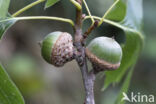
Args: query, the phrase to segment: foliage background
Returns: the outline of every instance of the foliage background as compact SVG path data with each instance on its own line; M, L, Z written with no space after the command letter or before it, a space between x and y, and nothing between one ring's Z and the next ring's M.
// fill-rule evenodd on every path
M68 24L52 21L42 20L38 20L32 21L21 21L16 23L6 34L1 42L0 47L0 59L5 68L6 67L7 71L19 88L23 94L26 100L26 104L79 104L83 101L84 95L84 91L82 83L80 71L77 66L75 61L70 62L63 67L59 69L52 66L46 63L41 57L40 52L40 48L38 42L43 39L44 36L53 31L65 31L73 33L72 28ZM146 37L144 49L135 68L130 87L129 92L140 92L143 94L156 94L156 83L154 83L155 76L156 72L156 34L156 24L155 20L156 16L155 12L156 8L155 6L156 2L155 0L143 0L144 14L144 30ZM44 10L44 4L40 4L25 12L20 16L29 15L44 15L64 17L69 17L74 19L74 8L72 4L70 4L68 0L63 0L45 11ZM97 104L111 104L116 97L120 87L120 83L118 86L108 88L105 92L101 92L102 87L104 78L100 79L100 74L96 81L95 90L95 96ZM112 3L114 0L89 0L89 7L91 11L92 11L94 15L102 16L102 15ZM94 37L104 35L110 36L115 33L120 31L111 27L104 23L103 26L92 33L88 40L89 41ZM32 2L32 0L11 0L11 6L8 12L13 13L24 6ZM89 26L88 21L84 27ZM123 42L120 36L119 42Z

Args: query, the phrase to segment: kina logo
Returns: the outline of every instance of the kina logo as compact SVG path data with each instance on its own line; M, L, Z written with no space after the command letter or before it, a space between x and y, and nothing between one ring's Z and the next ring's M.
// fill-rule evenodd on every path
M155 98L154 95L151 94L149 95L139 93L139 92L136 94L133 92L130 93L130 96L128 96L125 92L121 93L123 94L123 99L122 97L121 101L126 101L134 103L135 102L139 102L144 103L144 102L148 103L152 103L155 102Z

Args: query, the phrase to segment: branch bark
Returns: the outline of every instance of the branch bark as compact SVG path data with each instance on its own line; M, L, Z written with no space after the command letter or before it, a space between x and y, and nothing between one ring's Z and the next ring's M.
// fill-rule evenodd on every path
M83 36L83 40L81 41L85 41L85 40L92 31L93 30L98 26L98 21L96 20L93 25L90 26L84 34Z
M82 75L82 77L84 85L86 95L85 99L84 104L95 104L94 95L94 85L95 75L93 71L89 72L88 73L87 60L86 62L85 47L83 43L82 42L83 37L84 39L82 31L82 10L77 9L76 12L76 17L75 32L75 39L74 44L76 49L75 58L80 68ZM82 7L82 0L77 0L78 4L79 2Z

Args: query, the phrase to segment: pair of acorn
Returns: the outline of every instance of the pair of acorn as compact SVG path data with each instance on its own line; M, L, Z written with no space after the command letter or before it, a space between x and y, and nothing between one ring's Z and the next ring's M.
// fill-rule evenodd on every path
M122 57L122 50L120 46L113 38L105 37L98 37L94 39L93 39L86 48L86 55L92 64L93 68L97 70L95 71L112 70L117 69L120 65L120 64ZM42 51L42 57L49 63L57 67L61 67L62 66L66 63L74 59L73 57L73 53L74 49L72 37L69 33L56 31L49 34L48 34L42 42L41 53Z

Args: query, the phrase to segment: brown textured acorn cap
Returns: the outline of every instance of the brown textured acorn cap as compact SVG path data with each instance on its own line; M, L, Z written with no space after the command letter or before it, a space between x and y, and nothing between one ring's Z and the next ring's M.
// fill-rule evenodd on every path
M56 66L62 66L67 62L72 60L73 58L73 44L72 37L69 33L63 32L59 37L55 44L54 45L52 52L51 62Z
M88 58L91 62L93 66L93 67L97 72L99 71L108 70L112 70L117 69L120 65L120 64L122 57L122 48L120 46L114 39L107 37L101 36L103 37L98 37L92 40L89 44L86 49L86 54Z
M86 54L88 58L92 63L94 69L98 72L106 70L112 70L116 69L120 66L120 62L115 64L108 62L104 60L99 59L99 58L92 53L90 52L88 48L86 48Z
M54 65L55 66L60 67L58 66L63 66L66 62L71 61L73 58L73 44L72 37L69 33L65 32L56 31L51 33L46 36L42 43L41 51L42 53L42 57L49 63Z

